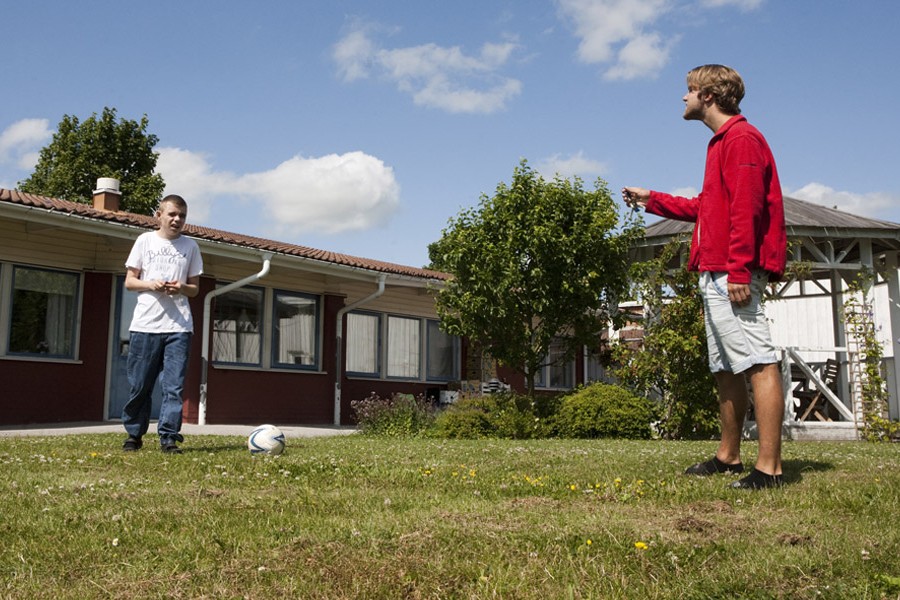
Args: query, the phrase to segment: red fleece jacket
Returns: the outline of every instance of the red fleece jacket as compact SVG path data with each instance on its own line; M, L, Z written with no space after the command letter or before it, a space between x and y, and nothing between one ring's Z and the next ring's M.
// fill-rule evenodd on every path
M764 136L741 115L731 118L717 131L709 143L702 191L699 196L689 199L651 190L646 211L668 218L695 222L688 269L703 271L727 272L729 283L750 284L752 269L764 269L770 273L770 280L779 280L784 272L786 260L786 235L782 195L774 158Z

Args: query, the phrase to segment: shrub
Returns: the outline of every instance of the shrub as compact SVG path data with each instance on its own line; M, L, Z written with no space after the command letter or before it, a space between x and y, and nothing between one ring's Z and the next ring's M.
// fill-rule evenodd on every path
M434 423L435 412L430 402L422 395L403 394L395 393L389 398L383 398L373 391L366 399L351 401L351 408L354 412L360 432L365 435L388 437L411 437L424 434Z
M435 422L436 435L449 438L491 438L524 439L547 437L548 429L546 421L537 415L535 405L529 397L510 392L503 392L493 394L462 396L456 402L438 415Z
M556 433L561 437L582 438L616 438L647 439L651 437L651 423L654 419L653 405L645 398L639 397L618 386L601 383L596 383L578 389L563 399L555 420Z
M696 438L703 439L717 436L719 429L719 408L714 378L709 369L702 301L697 282L698 274L682 269L670 270L670 262L678 256L679 242L672 242L656 260L634 265L634 278L647 312L642 322L644 336L641 345L615 344L612 349L612 371L617 380L640 396L658 398L660 407L658 429L660 436L666 439Z

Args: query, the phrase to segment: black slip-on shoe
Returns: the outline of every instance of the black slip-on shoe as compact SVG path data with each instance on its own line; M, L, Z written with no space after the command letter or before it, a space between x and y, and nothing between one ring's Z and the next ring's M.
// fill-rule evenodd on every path
M161 445L161 452L168 454L182 454L182 449L177 446L174 442L170 442Z
M754 490L783 487L783 475L770 475L758 470L754 468L749 475L731 484L730 487L734 489L745 489Z
M744 468L742 463L730 464L723 463L715 456L709 460L695 464L685 470L684 475L691 475L706 476L723 473L732 474L737 474L743 472Z
M124 451L136 451L141 449L143 444L141 438L137 437L129 436L124 442L122 447Z

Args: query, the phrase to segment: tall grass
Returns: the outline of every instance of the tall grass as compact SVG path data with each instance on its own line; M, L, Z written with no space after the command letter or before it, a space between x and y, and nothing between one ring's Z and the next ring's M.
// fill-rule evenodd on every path
M715 451L713 442L375 439L358 436L292 440L281 457L251 457L240 437L190 436L181 456L169 456L148 448L137 453L120 452L121 435L80 435L42 438L0 438L0 598L462 598L900 598L900 449L897 445L853 443L786 443L785 451L786 486L780 490L749 492L726 489L733 476L698 479L679 475L686 465ZM751 443L744 460L751 464L756 449Z

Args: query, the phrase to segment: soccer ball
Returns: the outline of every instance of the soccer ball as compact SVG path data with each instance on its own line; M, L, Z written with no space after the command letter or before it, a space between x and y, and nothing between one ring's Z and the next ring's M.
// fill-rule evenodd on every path
M279 455L284 451L285 445L285 437L281 430L274 425L266 424L258 427L249 435L248 442L248 448L252 455L261 454Z

